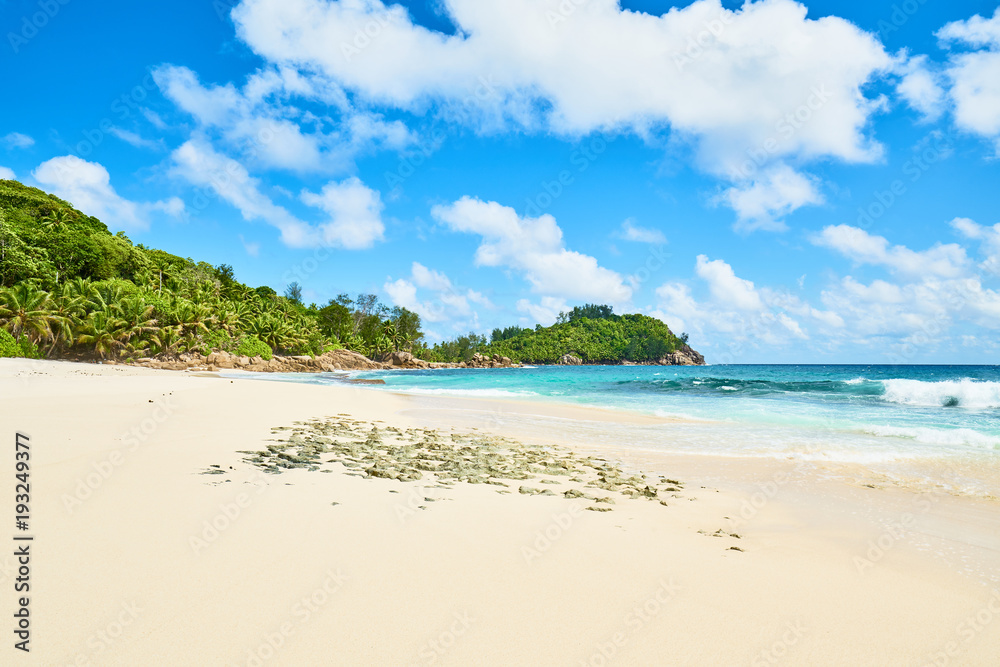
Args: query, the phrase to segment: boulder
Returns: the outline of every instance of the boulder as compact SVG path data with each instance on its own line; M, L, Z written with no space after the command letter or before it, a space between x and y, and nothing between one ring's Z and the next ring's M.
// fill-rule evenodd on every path
M703 356L685 344L683 347L676 351L667 355L658 362L662 365L678 365L682 366L693 365L704 365L705 361Z
M397 366L406 366L412 364L415 359L411 353L404 351L394 351L389 356L389 360L392 365Z
M565 354L559 359L558 364L561 365L582 365L582 359L571 354Z

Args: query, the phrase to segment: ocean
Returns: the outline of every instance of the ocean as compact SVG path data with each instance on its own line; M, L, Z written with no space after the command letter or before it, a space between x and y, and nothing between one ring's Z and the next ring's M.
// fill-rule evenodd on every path
M954 470L991 472L984 477L993 480L1000 465L1000 366L712 365L697 367L647 366L552 366L503 369L475 369L355 372L352 377L383 379L386 384L375 390L420 394L568 403L681 419L675 423L608 429L582 423L564 425L577 438L671 453L774 457L843 463L876 464L883 470L912 470L915 463L944 464ZM962 492L997 494L997 489L984 488L980 476L963 474L940 480ZM298 376L295 381L334 383L332 376Z

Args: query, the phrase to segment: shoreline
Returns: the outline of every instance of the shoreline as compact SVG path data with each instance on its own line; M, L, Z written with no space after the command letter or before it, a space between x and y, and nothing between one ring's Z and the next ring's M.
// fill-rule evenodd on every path
M474 411L500 402L408 395L344 385L261 382L124 367L5 360L0 365L4 431L30 430L36 449L34 527L38 544L34 664L175 664L196 653L207 664L250 665L347 664L565 664L754 663L781 656L790 664L930 664L943 651L951 664L989 664L1000 651L1000 614L968 640L955 628L991 605L1000 584L1000 540L993 501L851 485L798 462L628 452L628 466L681 481L685 491L666 505L622 497L609 512L579 511L571 498L497 493L498 485L457 483L451 486L352 476L339 468L262 473L239 454L273 445L272 428L342 414L365 424L474 433L473 428L426 407L463 411L479 430L521 440L507 404L505 421L488 428ZM575 443L572 450L582 456L601 445ZM90 495L67 508L82 483ZM12 463L4 457L0 472L10 478ZM216 465L223 473L201 474Z

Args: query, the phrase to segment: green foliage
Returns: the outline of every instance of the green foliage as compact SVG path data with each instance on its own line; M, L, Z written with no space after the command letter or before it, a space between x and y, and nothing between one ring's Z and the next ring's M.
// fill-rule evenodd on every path
M65 354L131 358L143 355L219 350L238 351L269 358L273 352L316 355L345 346L365 354L381 355L394 349L408 349L422 339L419 316L405 309L387 309L375 295L340 296L322 309L301 304L301 288L294 283L284 297L268 286L251 288L237 281L230 265L213 266L133 243L123 233L111 234L103 223L74 209L68 202L17 182L0 180L0 324L18 340L24 339L51 355Z
M517 362L547 364L556 363L564 354L572 354L581 358L586 363L654 362L682 347L684 343L660 320L639 314L614 315L610 306L587 305L561 315L558 322L550 327L537 327L533 330L516 327L494 330L490 341L473 334L435 345L424 358L437 361L466 361L476 352L506 356Z
M22 357L27 358L38 359L42 356L36 344L31 341L26 337L22 336L16 339L5 329L0 328L0 358Z
M557 323L562 323L575 321L583 318L594 319L615 319L619 317L614 315L612 306L606 305L586 304L583 306L577 306L567 313L560 313L557 319Z
M214 266L132 243L124 233L111 234L100 220L86 215L59 198L14 181L0 182L0 326L9 338L3 350L20 355L60 355L132 358L148 355L170 355L190 351L224 350L269 359L273 353L318 355L341 346L378 359L395 350L409 350L430 361L467 361L475 352L498 353L521 362L552 363L570 351L590 363L655 360L686 343L686 334L679 339L660 321L640 315L614 315L610 306L587 304L562 315L554 327L495 329L490 338L474 333L427 348L424 343L419 315L404 308L387 308L374 294L340 295L321 308L302 305L299 284L291 283L284 297L268 286L252 288L237 281L231 265Z
M265 360L272 360L273 353L271 348L263 342L255 337L249 336L242 339L236 349L236 354L240 356L254 357L259 356Z

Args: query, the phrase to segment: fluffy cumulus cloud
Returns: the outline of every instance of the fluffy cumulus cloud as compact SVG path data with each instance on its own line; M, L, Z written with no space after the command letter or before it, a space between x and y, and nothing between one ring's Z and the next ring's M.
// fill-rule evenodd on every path
M943 44L954 49L946 73L950 83L949 96L954 108L955 123L959 128L991 139L1000 154L1000 6L989 19L976 15L967 20L949 23L936 33Z
M303 203L321 210L330 218L316 226L301 220L285 208L277 204L263 192L260 180L252 176L242 164L219 153L204 138L194 137L175 150L171 156L171 174L195 185L237 208L245 220L266 222L280 230L282 242L291 247L329 246L350 249L368 248L383 238L384 225L381 219L382 203L379 193L365 186L359 179L352 177L340 182L329 182L319 193L303 192L301 196Z
M15 180L15 172L9 168L0 166L0 180Z
M781 217L807 204L819 204L823 202L823 197L819 192L814 179L797 172L786 165L779 164L740 185L729 188L723 192L719 199L727 204L737 213L738 219L736 229L742 231L752 231L758 229L777 231L785 230L786 226Z
M961 130L980 136L992 142L1000 155L1000 8L996 9L992 17L986 18L979 15L946 24L936 33L941 47L948 52L944 63L933 62L923 55L901 59L896 69L901 78L896 90L903 99L929 119L936 119L945 111L950 111L955 125Z
M952 220L950 224L957 233L967 239L979 242L983 258L979 265L980 270L996 276L1000 276L1000 223L988 227L981 225L970 219L960 217Z
M925 54L911 58L907 58L901 61L897 69L900 78L896 88L898 95L913 108L922 114L926 120L936 120L944 111L946 100L946 95L943 86L943 77L935 69Z
M531 285L533 291L542 295L568 299L589 300L614 304L623 304L631 300L632 290L619 273L600 266L595 258L565 248L561 230L552 216L545 214L537 218L521 217L510 207L469 197L464 197L450 205L437 205L432 210L432 216L453 231L479 235L482 240L475 254L476 265L510 269L521 274Z
M444 323L451 332L465 332L479 328L479 307L493 310L495 307L485 295L472 289L456 286L444 273L429 268L418 262L413 262L410 277L394 280L390 279L383 285L383 289L394 305L406 308L420 315L423 321L434 324ZM420 298L420 292L424 292L424 298Z
M289 68L261 70L250 76L241 89L232 84L204 86L193 71L184 67L165 65L154 70L154 79L166 97L194 119L203 135L217 136L223 146L240 153L242 159L255 167L282 169L300 172L342 170L349 167L358 154L371 148L401 149L413 141L409 130L399 121L386 122L379 114L353 109L339 88L303 78ZM335 116L321 116L303 110L292 101L297 99L322 102Z
M956 244L939 244L925 251L915 251L901 245L891 246L888 240L880 236L874 236L859 228L846 225L838 225L825 227L813 240L815 244L829 248L860 264L880 265L905 275L930 275L947 278L959 276L967 269L968 259L964 248Z
M977 328L1000 330L1000 294L995 285L1000 272L1000 224L986 227L966 218L955 218L949 225L960 238L979 246L980 263L972 262L965 247L957 244L938 245L926 250L915 250L846 225L825 228L812 242L885 275L864 280L854 275L831 276L814 305L792 290L780 287L760 286L741 276L724 260L698 256L692 280L667 282L656 289L657 303L652 312L677 330L690 332L716 363L746 359L754 350L808 338L814 351L867 350L872 359L896 364L924 360L953 343L971 346L969 333Z
M731 265L721 259L712 259L702 255L696 258L694 287L705 295L699 299L689 283L676 281L664 283L656 291L658 302L652 314L662 319L673 329L690 333L696 340L704 341L705 350L711 350L713 363L726 363L740 360L748 349L766 345L772 346L810 337L802 324L803 320L826 330L843 328L844 322L834 313L815 309L788 291L757 287L752 281L739 277Z
M763 303L757 291L753 282L737 277L731 266L722 260L711 261L704 255L698 255L696 263L696 274L706 282L713 297L717 302L727 305L742 311L756 312L761 310Z
M351 177L341 182L333 182L326 184L318 195L304 190L301 197L304 203L321 209L330 215L330 220L320 226L322 243L350 249L370 248L377 241L383 240L384 226L381 217L383 206L379 193L369 188L356 177Z
M699 166L729 182L733 190L720 200L735 207L745 227L778 228L776 220L800 207L823 200L814 179L802 174L790 175L794 165L830 158L851 162L872 161L882 152L864 130L882 101L866 98L862 86L894 65L876 38L834 15L810 20L805 6L791 0L760 0L729 11L716 0L700 0L657 16L622 9L618 0L589 0L585 3L556 0L452 0L444 6L458 31L449 35L415 24L401 5L386 6L378 0L245 0L231 12L241 38L275 67L295 70L308 80L338 87L366 103L422 113L433 103L446 111L459 107L474 124L498 122L575 136L603 129L633 131L645 137L665 131L694 145Z
M32 173L35 180L47 190L70 202L80 211L100 219L110 227L128 230L141 230L149 228L149 214L153 211L161 211L174 217L181 217L185 210L183 202L177 197L155 202L135 202L121 197L111 184L109 172L99 163L87 161L75 156L69 155L50 159L37 167Z

